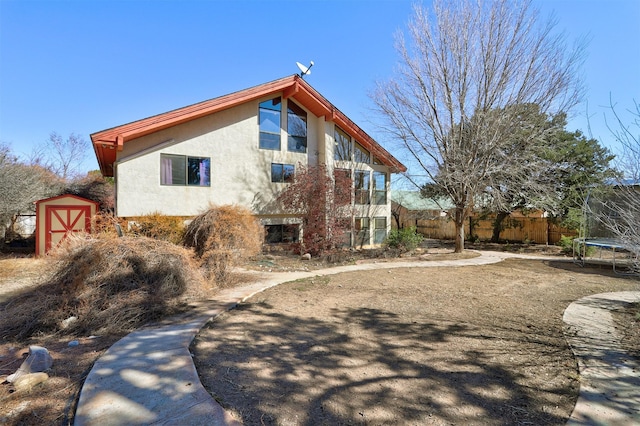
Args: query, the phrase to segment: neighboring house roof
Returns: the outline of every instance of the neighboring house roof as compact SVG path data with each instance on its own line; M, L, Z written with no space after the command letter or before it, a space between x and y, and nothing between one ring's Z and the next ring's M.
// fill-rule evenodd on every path
M624 178L617 182L618 185L625 186L640 186L640 179L626 178Z
M411 211L442 210L448 210L455 207L450 200L446 199L433 200L433 199L422 197L419 191L401 191L391 190L391 200L394 202Z
M113 165L116 160L116 152L122 149L124 144L131 140L168 128L184 123L272 94L282 92L284 98L293 98L318 117L324 116L327 121L332 121L367 149L384 164L390 167L393 172L406 172L406 167L383 148L371 137L339 110L298 75L293 75L284 78L164 113L101 131L91 134L91 138L101 171L105 176L113 176Z

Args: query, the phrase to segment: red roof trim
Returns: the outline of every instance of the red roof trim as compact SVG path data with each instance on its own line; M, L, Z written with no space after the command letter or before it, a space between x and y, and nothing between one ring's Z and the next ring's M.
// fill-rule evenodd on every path
M71 194L63 194L61 195L52 197L36 201L35 204L38 205L42 203L48 202L65 198L71 198L75 199L79 201L83 201L92 204L99 208L99 203L88 199Z
M396 172L406 172L406 167L396 159L367 134L314 89L297 74L254 87L195 104L143 119L94 133L90 135L101 171L106 176L113 176L113 165L116 159L116 151L120 151L128 141L227 109L246 102L275 93L282 92L284 98L292 98L304 106L316 116L323 116L328 120L336 122L342 129L353 137L366 148L372 151L373 155Z

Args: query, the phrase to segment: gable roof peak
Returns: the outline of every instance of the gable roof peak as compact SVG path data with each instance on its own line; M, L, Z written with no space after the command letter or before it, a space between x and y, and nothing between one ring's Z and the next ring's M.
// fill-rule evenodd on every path
M117 152L122 150L125 143L149 134L197 119L223 110L273 94L279 94L286 99L291 98L306 108L317 117L323 117L328 121L332 121L357 140L375 156L395 171L406 171L406 167L396 159L301 77L297 73L273 81L173 110L97 132L90 135L101 171L105 176L113 176L113 166L116 160Z

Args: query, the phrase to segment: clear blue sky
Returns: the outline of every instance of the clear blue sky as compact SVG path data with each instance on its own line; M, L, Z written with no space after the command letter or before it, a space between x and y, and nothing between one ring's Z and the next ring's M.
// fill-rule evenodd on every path
M73 132L81 135L88 141L91 133L246 88L298 72L295 62L316 63L306 80L346 114L373 136L377 136L373 125L367 121L372 104L368 96L375 80L390 78L397 56L392 43L394 32L405 28L412 11L413 1L397 0L253 1L47 0L0 0L0 141L10 144L15 153L27 155L53 131L65 136ZM565 30L570 41L584 35L591 38L584 70L588 91L587 97L593 135L605 146L614 147L603 120L610 94L621 110L631 107L633 100L640 101L640 0L534 0L544 17L554 12L559 21L558 29ZM586 106L582 104L568 125L569 130L579 129L587 133ZM98 168L92 150L83 168L89 170Z

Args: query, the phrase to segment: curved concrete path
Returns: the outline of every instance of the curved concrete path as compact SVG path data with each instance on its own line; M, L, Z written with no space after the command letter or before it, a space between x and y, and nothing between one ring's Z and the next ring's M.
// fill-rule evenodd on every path
M75 417L75 425L131 425L142 424L165 425L239 425L208 393L201 384L189 350L190 343L201 328L213 318L259 292L278 284L304 278L352 271L414 267L458 267L496 263L506 258L523 258L540 259L544 257L495 252L481 252L480 257L448 261L403 261L368 263L330 268L319 271L271 273L260 277L259 281L246 286L225 290L219 293L214 300L203 302L187 314L170 318L163 322L145 327L126 336L109 348L96 362L86 379L81 391ZM578 424L601 424L597 423L573 423Z
M578 361L580 376L580 390L579 397L573 412L567 424L572 426L583 425L600 425L615 426L640 425L640 365L621 348L620 341L621 337L614 326L611 311L619 308L625 304L640 301L640 292L636 291L605 293L585 297L571 304L565 311L563 318L565 325L565 335Z

